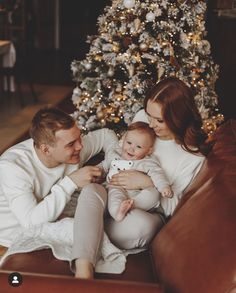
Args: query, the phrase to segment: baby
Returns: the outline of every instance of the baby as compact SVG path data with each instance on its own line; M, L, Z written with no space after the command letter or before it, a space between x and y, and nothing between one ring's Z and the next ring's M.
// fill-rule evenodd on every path
M134 169L145 173L150 176L155 187L151 187L143 190L126 190L123 188L117 187L113 185L108 185L108 209L111 216L117 221L123 220L126 215L133 207L148 210L160 206L160 194L164 197L172 197L173 193L167 178L161 168L157 158L152 154L156 136L155 132L151 129L147 123L141 122L135 122L130 125L123 138L122 144L121 148L118 143L105 154L105 158L102 164L104 171L108 172L107 179L108 183L112 176L122 170Z

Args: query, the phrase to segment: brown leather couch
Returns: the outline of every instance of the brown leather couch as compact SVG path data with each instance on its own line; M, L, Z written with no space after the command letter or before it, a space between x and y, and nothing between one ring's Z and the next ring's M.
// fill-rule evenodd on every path
M55 259L52 255L51 251L47 249L25 254L19 254L8 257L0 269L0 293L15 292L19 293L38 292L82 292L143 293L149 292L164 293L236 293L236 120L227 120L216 132L212 138L214 146L200 172L183 197L173 216L152 241L149 251L128 257L126 270L122 275L97 274L95 280L82 280L74 279L70 271L68 263ZM23 274L23 284L15 289L8 284L8 274L14 271Z

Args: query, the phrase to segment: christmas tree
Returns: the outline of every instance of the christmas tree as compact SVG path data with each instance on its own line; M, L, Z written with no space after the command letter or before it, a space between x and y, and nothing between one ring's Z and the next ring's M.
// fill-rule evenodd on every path
M76 83L72 98L73 102L77 109L73 114L79 125L85 132L106 126L118 130L123 130L132 120L136 112L143 107L143 100L148 89L161 79L170 76L175 76L187 83L194 90L196 103L203 119L209 122L217 116L217 96L214 90L215 83L218 76L218 67L213 61L210 54L210 45L206 38L205 22L206 2L199 0L113 0L111 6L105 7L104 12L98 19L98 35L87 37L91 48L83 61L72 61L71 67L73 74L73 79ZM211 122L208 127L212 127Z

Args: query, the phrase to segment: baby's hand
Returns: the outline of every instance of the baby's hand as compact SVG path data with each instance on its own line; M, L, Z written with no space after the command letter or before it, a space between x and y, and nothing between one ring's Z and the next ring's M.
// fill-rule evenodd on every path
M161 193L163 197L172 198L173 196L173 192L170 186L166 186L161 192Z

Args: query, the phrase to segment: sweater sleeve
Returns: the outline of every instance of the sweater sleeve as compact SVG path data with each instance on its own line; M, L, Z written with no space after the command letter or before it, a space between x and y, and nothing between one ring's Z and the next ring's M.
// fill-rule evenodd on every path
M105 129L101 129L94 131L90 132L82 138L83 149L82 150L80 154L80 166L84 165L88 160L97 154L102 150L106 153L111 147L111 146L117 142L117 137L114 131L110 130L111 129L103 128Z
M140 121L144 122L149 123L148 120L147 116L144 109L140 109L142 110L138 111L134 117L132 122L134 123L135 122Z
M191 184L195 177L198 173L204 161L204 157L198 157L200 158L196 161L191 162L186 160L186 164L182 164L181 166L181 170L179 173L178 181L177 179L173 182L172 189L174 194L173 198L161 198L161 203L166 215L167 216L168 216L172 215L175 209L182 197L187 187Z
M21 167L18 166L14 163L7 162L1 164L0 173L0 183L2 191L8 202L11 211L22 226L27 228L47 222L55 221L62 212L66 204L70 199L72 194L75 190L76 186L69 177L65 177L60 181L53 185L48 195L41 199L37 199L34 193L34 180L37 180Z
M141 160L137 168L138 171L143 171L149 176L150 176L152 180L154 185L160 193L165 187L170 186L170 185L169 181L164 171L161 167L159 163L157 158L154 158L152 155L152 157L148 159L144 159L144 161Z
M194 179L196 175L199 171L204 161L204 157L199 157L199 158L198 162L194 161L192 162L188 161L184 164L182 164L181 175L181 180L175 180L173 183L173 192L180 198L181 198L183 193L185 190L191 183Z

